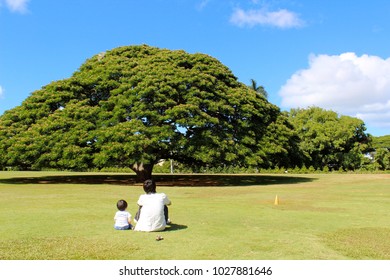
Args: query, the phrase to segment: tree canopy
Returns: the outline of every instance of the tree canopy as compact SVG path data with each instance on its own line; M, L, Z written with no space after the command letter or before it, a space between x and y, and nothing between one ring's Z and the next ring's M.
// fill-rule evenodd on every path
M82 170L90 168L117 167L130 167L136 172L140 181L151 176L153 165L161 159L173 159L191 165L216 165L269 166L280 165L290 158L289 154L295 152L290 148L295 145L294 132L286 117L280 111L278 107L270 103L262 96L238 81L231 71L216 59L204 54L190 54L183 51L174 51L142 45L121 47L96 55L89 59L69 78L53 82L34 92L19 106L5 112L0 118L0 166L36 170L44 168Z
M294 126L300 137L299 148L300 146L300 152L303 156L303 161L308 166L312 166L317 169L321 169L325 167L334 168L343 168L347 170L353 170L360 167L363 157L363 153L369 150L371 141L371 136L365 133L366 128L364 122L360 119L348 116L339 116L336 112L316 107L312 107L305 109L291 109L289 115L289 120Z
M384 148L389 150L390 152L390 135L387 135L383 136L373 137L373 148L376 149Z

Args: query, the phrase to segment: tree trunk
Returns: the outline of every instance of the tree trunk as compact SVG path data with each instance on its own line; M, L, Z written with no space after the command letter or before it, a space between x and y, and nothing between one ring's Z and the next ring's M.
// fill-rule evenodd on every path
M136 181L139 182L143 182L148 179L151 179L152 177L152 173L154 165L153 164L135 163L131 168L136 174Z

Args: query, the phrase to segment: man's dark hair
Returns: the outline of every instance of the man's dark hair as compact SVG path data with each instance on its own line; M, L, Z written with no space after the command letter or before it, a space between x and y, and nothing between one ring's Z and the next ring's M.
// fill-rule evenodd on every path
M155 182L151 179L149 179L145 181L143 185L143 190L144 188L145 193L149 194L150 193L156 193L156 186Z
M124 200L120 200L117 202L117 206L118 210L122 211L126 210L126 209L128 205L126 201Z

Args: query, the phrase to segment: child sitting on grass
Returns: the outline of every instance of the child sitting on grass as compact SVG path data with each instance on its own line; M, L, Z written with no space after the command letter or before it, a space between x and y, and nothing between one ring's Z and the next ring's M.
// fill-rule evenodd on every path
M128 205L126 201L124 200L119 200L117 203L117 209L120 211L117 211L114 217L115 223L114 228L117 230L128 230L132 229L131 218L131 214L127 211L126 210Z

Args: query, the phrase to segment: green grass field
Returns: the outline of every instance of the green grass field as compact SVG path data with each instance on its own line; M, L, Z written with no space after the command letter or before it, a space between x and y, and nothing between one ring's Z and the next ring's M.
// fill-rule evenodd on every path
M269 260L366 259L390 259L390 174L317 174L295 175L291 174L273 175L181 175L155 175L159 192L165 192L172 201L170 216L173 224L160 234L165 240L155 241L156 233L146 233L130 231L116 231L112 228L117 199L126 199L129 204L128 210L134 215L137 209L136 201L143 192L141 185L134 183L134 176L122 174L43 172L0 172L0 259L38 259L42 260L57 259L120 259L149 260L153 259L174 260L218 260L222 259L239 260L265 259ZM274 205L275 195L279 197L279 205Z

